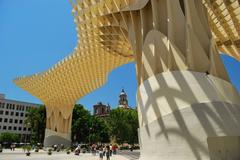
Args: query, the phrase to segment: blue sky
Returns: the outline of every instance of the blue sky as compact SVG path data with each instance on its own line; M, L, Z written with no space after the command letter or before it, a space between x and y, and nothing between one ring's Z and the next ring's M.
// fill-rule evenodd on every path
M67 0L0 0L0 59L1 63L0 70L0 92L6 94L7 98L12 99L38 103L41 103L38 99L14 85L11 81L18 76L29 75L47 70L50 67L69 54L75 46L77 40L75 26L71 12L71 6ZM136 106L136 93L137 87L134 63L131 63L116 69L110 74L107 84L88 95L82 98L79 102L86 106L87 108L92 109L92 105L100 101L104 103L110 103L111 106L117 106L119 93L123 86L128 95L130 106ZM226 56L222 56L224 62L234 85L240 90L240 63L233 59Z

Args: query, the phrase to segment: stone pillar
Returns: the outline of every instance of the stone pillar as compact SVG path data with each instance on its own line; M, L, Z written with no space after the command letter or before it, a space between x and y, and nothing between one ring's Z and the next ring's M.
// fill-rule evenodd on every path
M44 145L45 147L49 147L55 144L59 144L58 145L62 144L65 146L71 146L71 130L72 116L73 104L67 105L66 104L62 107L60 106L50 105L46 105L47 107L46 106L47 117L45 134Z
M140 10L130 10L131 20L127 19L130 41L135 54L137 73L139 85L137 97L140 127L139 131L141 147L141 160L166 160L209 159L209 156L217 158L223 158L215 155L218 149L209 150L208 141L210 137L231 136L240 136L240 98L238 93L231 84L226 71L222 63L212 35L209 26L206 12L201 0L153 0L145 1L141 0L137 6L141 6ZM230 150L231 154L234 155L234 151Z

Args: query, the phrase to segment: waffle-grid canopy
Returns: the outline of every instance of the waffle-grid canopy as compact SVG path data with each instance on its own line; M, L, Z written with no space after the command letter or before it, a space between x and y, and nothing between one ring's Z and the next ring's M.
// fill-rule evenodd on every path
M72 53L67 57L55 65L47 71L30 76L18 78L14 80L14 83L38 98L43 101L44 104L51 106L58 106L73 104L80 98L101 86L106 82L108 73L118 66L134 61L134 53L127 35L132 31L127 30L125 18L127 18L125 13L135 9L143 7L150 0L80 0L74 3L72 1L74 18L78 35L78 44ZM219 53L223 53L240 60L240 0L203 0L203 4L207 8L210 26L219 50Z

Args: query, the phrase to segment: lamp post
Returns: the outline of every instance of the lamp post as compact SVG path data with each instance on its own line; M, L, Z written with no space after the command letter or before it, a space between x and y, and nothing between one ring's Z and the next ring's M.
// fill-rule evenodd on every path
M90 126L89 131L89 146L90 144L90 135L92 128Z
M28 131L29 126L30 128L30 123L29 121L26 125ZM27 134L25 134L25 145L27 141Z

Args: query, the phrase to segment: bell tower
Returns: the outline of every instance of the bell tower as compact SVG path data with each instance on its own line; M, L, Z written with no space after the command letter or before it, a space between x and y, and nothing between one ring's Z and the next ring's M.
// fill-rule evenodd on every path
M127 95L124 90L123 88L119 96L119 108L129 108L128 104Z

